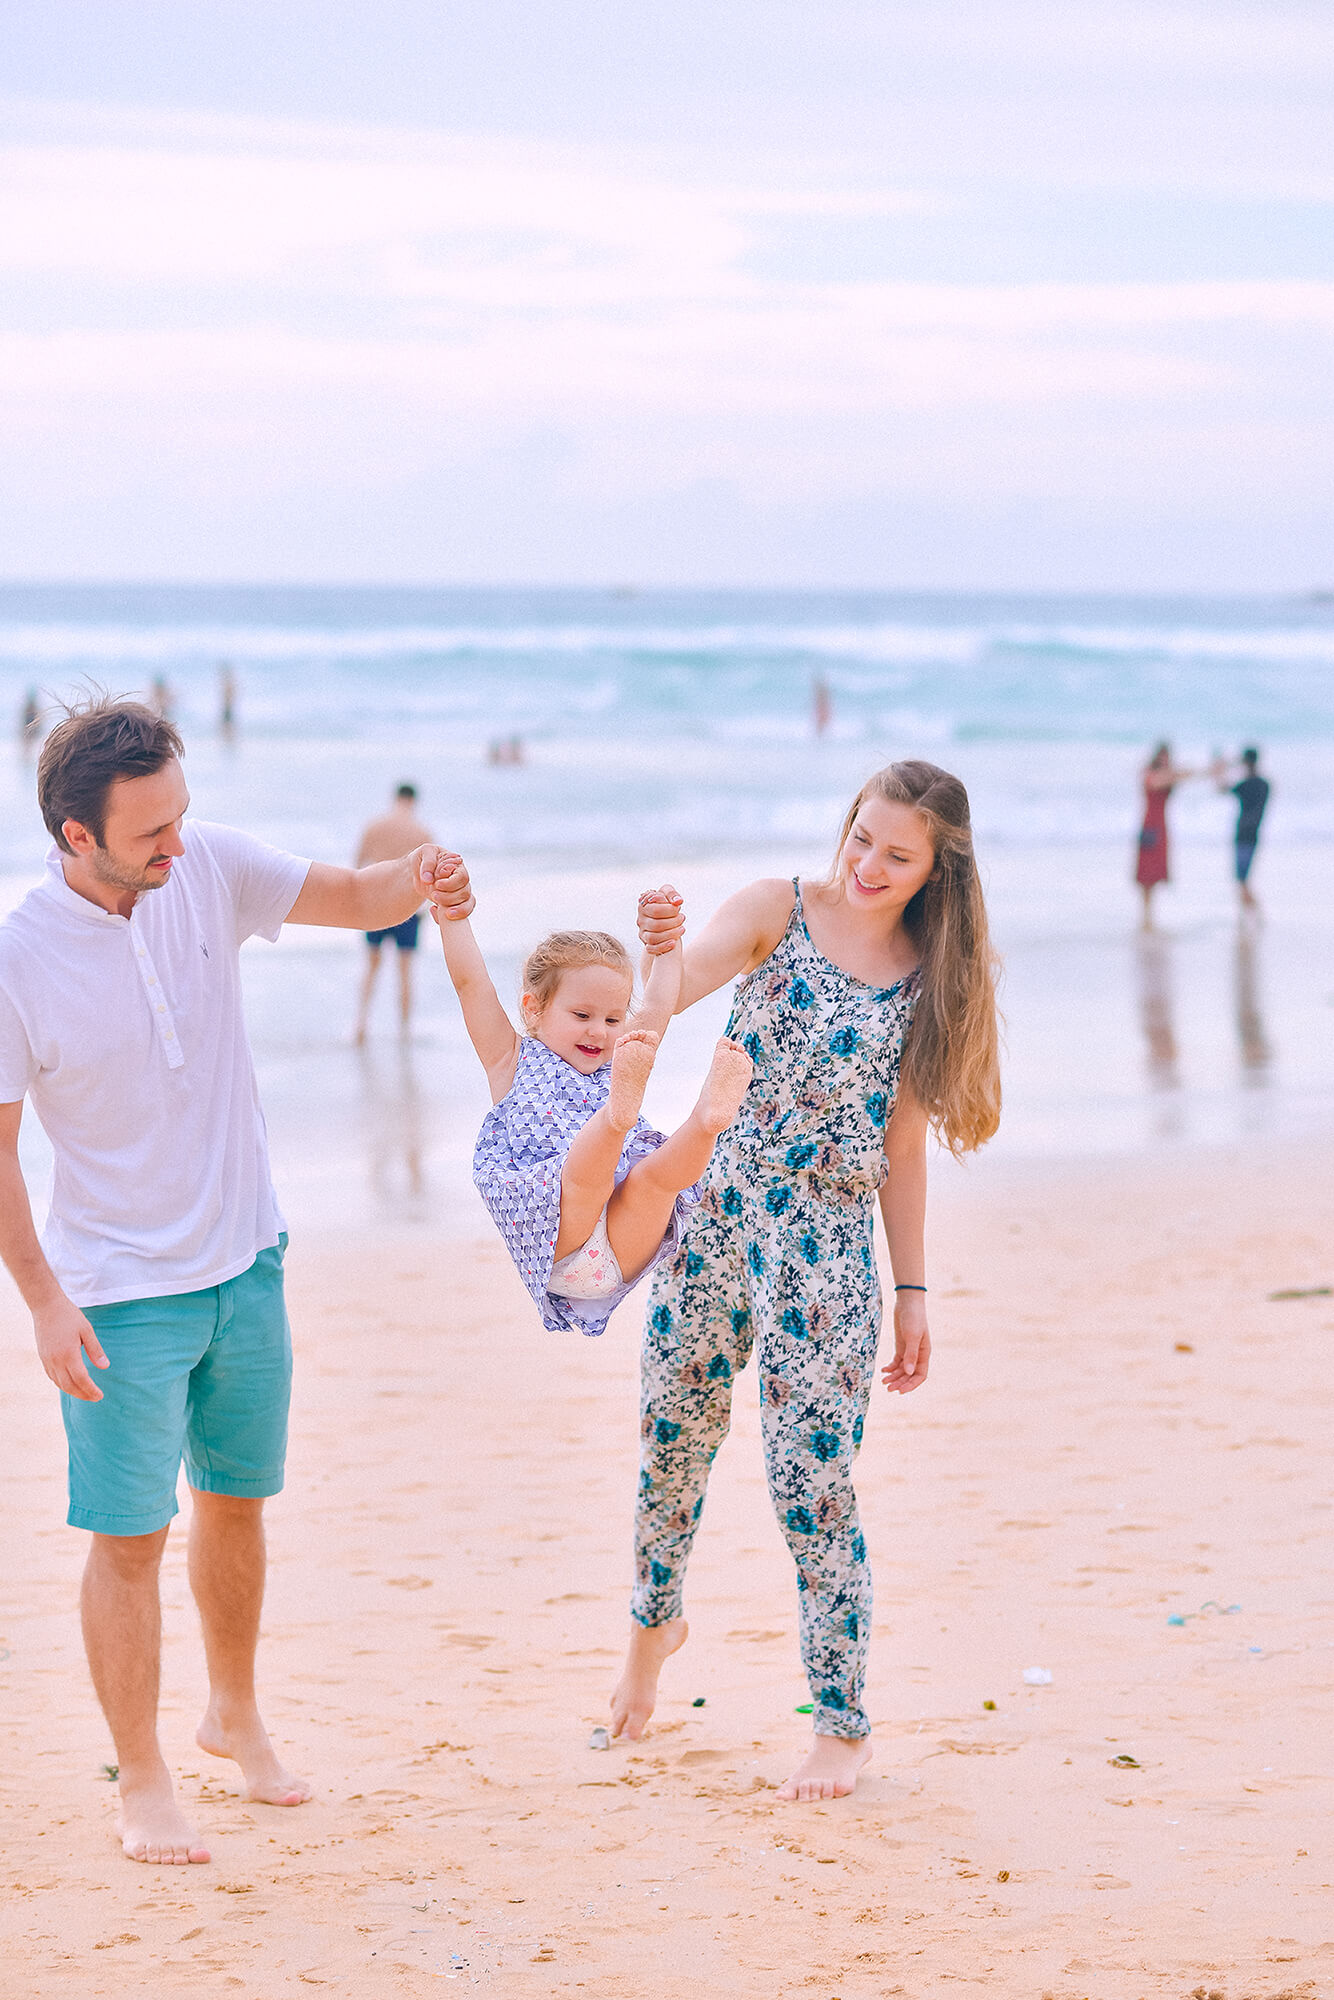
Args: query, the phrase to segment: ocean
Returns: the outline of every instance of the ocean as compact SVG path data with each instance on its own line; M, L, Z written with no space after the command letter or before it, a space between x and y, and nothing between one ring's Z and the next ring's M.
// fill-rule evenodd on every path
M848 593L10 585L0 589L0 713L13 717L13 754L0 760L0 878L11 902L36 875L46 847L17 721L25 697L64 699L83 684L140 692L161 677L186 740L193 808L314 858L343 861L394 783L412 780L436 835L467 854L482 893L477 928L508 991L524 946L554 922L595 922L629 932L635 886L676 875L700 915L754 874L821 869L850 795L871 770L894 757L925 756L965 778L1006 972L1007 1119L998 1154L1085 1154L1181 1143L1249 1143L1322 1124L1334 1102L1334 923L1329 892L1334 845L1334 603L1322 599L931 596ZM468 1213L466 1162L483 1101L430 933L420 958L418 1038L400 1051L385 1007L370 1053L348 1047L360 947L353 937L299 931L245 952L253 1034L284 1195L300 1213L339 1221L363 1210L427 1217L442 1189ZM1140 939L1131 876L1144 756L1161 736L1189 767L1255 742L1275 785L1256 876L1266 921L1238 929L1228 867L1233 804L1201 775L1171 800L1174 882L1161 896L1158 937ZM657 1116L675 1115L726 1003L721 999L674 1027ZM238 681L238 728L230 741L218 729L219 671L225 662ZM823 736L812 727L814 688L825 687L832 714Z
M86 680L127 692L164 677L188 742L197 809L241 820L324 859L343 855L386 783L410 777L448 838L480 855L564 854L583 866L616 856L640 860L828 838L851 786L881 761L914 754L951 766L969 783L981 846L1128 838L1139 811L1135 775L1150 742L1166 736L1186 762L1254 740L1282 762L1269 840L1334 840L1334 790L1326 783L1334 734L1334 603L1292 600L916 597L864 593L686 592L8 586L0 590L0 711L16 716L29 688L59 697ZM40 836L12 767L0 795L0 871L28 867ZM1173 802L1178 840L1216 839L1227 810L1203 787ZM217 674L226 660L240 681L240 754L226 755L216 736ZM827 684L833 720L821 741L811 733L812 687ZM523 765L488 765L488 746L518 735Z

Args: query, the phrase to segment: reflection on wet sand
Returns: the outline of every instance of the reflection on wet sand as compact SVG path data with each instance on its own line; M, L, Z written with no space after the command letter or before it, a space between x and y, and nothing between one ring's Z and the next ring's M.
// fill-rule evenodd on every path
M1179 1088L1178 1049L1174 1023L1174 1000L1172 942L1169 936L1160 932L1143 932L1135 939L1141 1026L1144 1035L1148 1081L1154 1090L1167 1091Z
M1146 1080L1158 1103L1154 1121L1159 1136L1173 1136L1185 1087L1177 1029L1177 988L1181 943L1167 932L1140 933L1135 943L1139 1014L1144 1050ZM1241 1081L1248 1090L1269 1088L1275 1050L1265 1027L1261 996L1261 929L1254 919L1244 918L1236 930L1231 953L1232 1013L1239 1050ZM1193 989L1189 995L1188 1020L1199 1019L1207 1044L1211 997ZM1206 971L1223 978L1223 968L1216 961ZM1200 974L1200 962L1188 954L1185 962ZM1214 1076L1210 1087L1219 1088L1224 1079Z
M1267 1072L1273 1058L1273 1049L1266 1032L1260 1003L1259 926L1255 920L1244 916L1237 929L1234 960L1234 1008L1244 1083L1251 1088L1262 1086L1268 1081Z
M410 1043L403 1042L390 1051L364 1046L357 1050L368 1183L380 1211L404 1220L420 1220L425 1212L427 1188L424 1167L424 1099L416 1069L416 1055Z
M1145 1044L1147 1079L1153 1097L1150 1114L1152 1128L1158 1138L1173 1139L1184 1132L1184 1113L1175 1026L1174 970L1171 937L1156 931L1141 931L1135 940L1141 1026Z

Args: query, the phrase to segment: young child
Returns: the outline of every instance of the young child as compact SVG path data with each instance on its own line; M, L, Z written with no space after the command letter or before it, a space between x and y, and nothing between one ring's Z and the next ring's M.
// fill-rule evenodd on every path
M639 1112L659 1042L680 996L682 960L680 947L653 959L639 1010L630 1012L635 975L625 946L604 932L562 930L542 940L524 963L520 1004L525 1033L514 1028L487 970L458 892L468 884L460 859L453 875L439 884L462 917L435 906L444 954L472 1044L487 1074L493 1100L474 1153L473 1178L547 1327L598 1335L625 1294L675 1245L718 1136L735 1117L752 1077L752 1061L735 1042L719 1041L699 1099L683 1125L667 1137L647 1124Z

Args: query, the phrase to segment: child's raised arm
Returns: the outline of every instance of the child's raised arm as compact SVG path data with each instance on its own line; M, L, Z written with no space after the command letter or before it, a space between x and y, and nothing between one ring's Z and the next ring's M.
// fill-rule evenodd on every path
M679 1004L685 959L679 937L674 947L666 951L660 951L648 958L641 1002L635 1011L631 1025L638 1030L648 1030L662 1036ZM681 905L681 898L674 891L670 894L679 912ZM641 908L647 898L641 896ZM646 897L650 897L656 892L646 892Z
M434 885L440 900L432 902L431 913L439 929L445 961L462 1010L467 1032L490 1082L493 1102L499 1102L511 1088L521 1040L495 989L467 917L450 916L449 906L460 902L460 892L468 888L467 869L460 858L450 856L457 863L452 873Z

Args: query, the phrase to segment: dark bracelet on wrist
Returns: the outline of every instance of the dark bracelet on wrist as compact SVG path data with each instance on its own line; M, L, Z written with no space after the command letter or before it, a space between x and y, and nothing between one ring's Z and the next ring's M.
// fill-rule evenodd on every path
M895 1292L906 1290L914 1290L926 1293L928 1289L925 1285L909 1284L896 1284L894 1287Z

